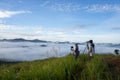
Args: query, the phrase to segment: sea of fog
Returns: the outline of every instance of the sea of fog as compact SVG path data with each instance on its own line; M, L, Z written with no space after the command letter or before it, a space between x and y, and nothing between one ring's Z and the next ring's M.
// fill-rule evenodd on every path
M0 42L0 60L7 60L22 61L30 61L35 60L42 59L50 57L59 57L64 56L70 53L70 47L75 45L73 44L67 44L51 43L42 43L26 42ZM96 44L95 47L96 54L97 53L114 53L114 49L116 49L116 47L109 47L109 46L102 44L104 45L100 45ZM86 46L87 45L79 45L79 49L81 53L82 54Z

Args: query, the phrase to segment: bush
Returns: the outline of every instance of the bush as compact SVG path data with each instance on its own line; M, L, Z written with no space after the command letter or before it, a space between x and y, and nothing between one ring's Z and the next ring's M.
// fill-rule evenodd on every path
M116 55L119 55L119 51L120 50L116 49L114 51Z

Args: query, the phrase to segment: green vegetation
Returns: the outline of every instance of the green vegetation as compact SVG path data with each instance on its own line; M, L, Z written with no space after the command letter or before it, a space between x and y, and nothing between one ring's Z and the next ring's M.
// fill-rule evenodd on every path
M78 59L76 60L73 55L68 55L64 57L58 58L51 58L43 60L40 60L28 62L24 62L15 64L3 65L0 66L0 80L120 80L120 56L116 56L109 54L105 55L105 54L98 55L98 54L91 58L86 55L80 55Z

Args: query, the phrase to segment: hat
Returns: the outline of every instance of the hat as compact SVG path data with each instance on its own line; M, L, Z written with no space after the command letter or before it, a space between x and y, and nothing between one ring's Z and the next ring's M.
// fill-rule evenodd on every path
M89 40L90 43L93 43L93 40Z

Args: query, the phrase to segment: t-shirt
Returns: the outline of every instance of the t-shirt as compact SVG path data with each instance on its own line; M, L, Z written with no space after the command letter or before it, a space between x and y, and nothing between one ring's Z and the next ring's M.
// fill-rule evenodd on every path
M91 53L95 53L95 51L94 46L96 46L92 43L90 43L89 52Z

